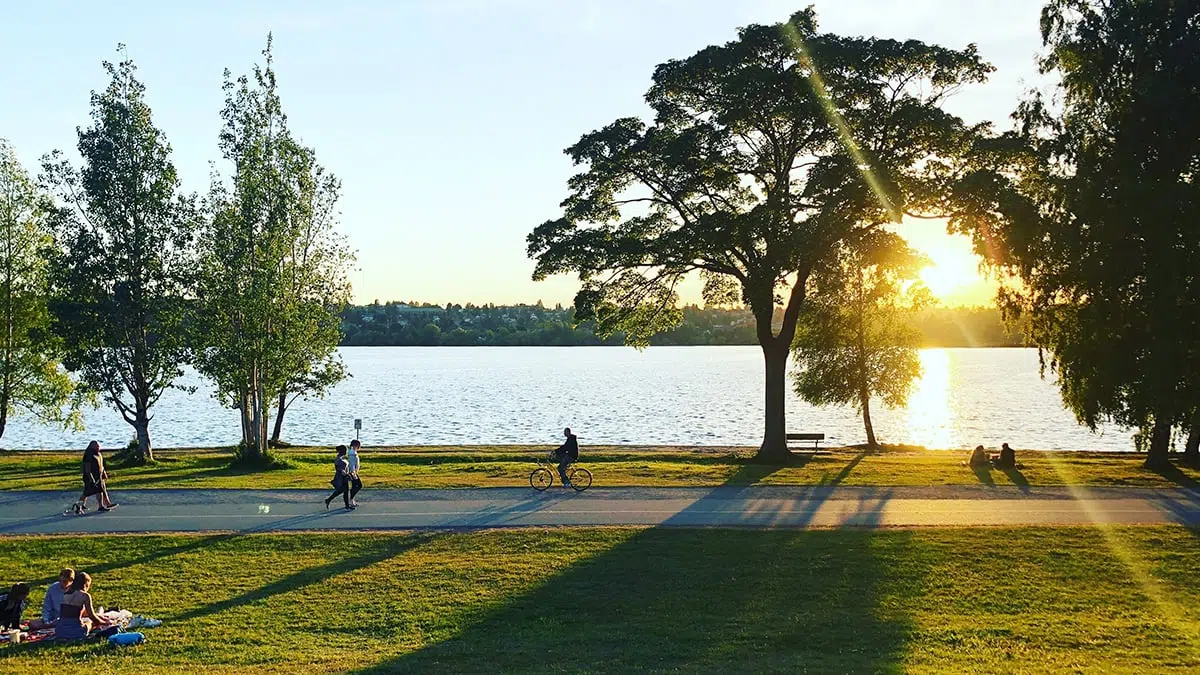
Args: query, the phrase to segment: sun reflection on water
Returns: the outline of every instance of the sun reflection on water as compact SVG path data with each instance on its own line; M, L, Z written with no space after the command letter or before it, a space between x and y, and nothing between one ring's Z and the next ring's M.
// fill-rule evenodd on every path
M951 433L952 412L950 406L950 354L944 349L926 349L919 352L923 373L909 399L906 409L906 441L930 448L947 448L952 446Z

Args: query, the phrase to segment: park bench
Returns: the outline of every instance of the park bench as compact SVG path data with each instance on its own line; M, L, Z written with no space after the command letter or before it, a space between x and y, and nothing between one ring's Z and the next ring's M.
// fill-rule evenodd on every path
M814 450L818 448L821 441L825 439L825 433L786 433L786 439L788 442L795 441L812 441Z

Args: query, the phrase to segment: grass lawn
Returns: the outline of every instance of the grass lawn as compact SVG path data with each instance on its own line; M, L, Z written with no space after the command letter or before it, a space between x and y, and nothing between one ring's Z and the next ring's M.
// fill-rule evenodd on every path
M759 484L926 485L967 485L976 484L1048 486L1070 484L1106 486L1200 487L1200 470L1183 466L1165 474L1142 469L1143 456L1116 453L1022 452L1017 457L1024 467L1016 471L973 471L960 463L969 453L910 449L867 455L852 449L835 450L832 454L798 458L785 467L762 466L751 461L753 450L744 448L717 449L584 447L581 463L593 471L596 486L699 486ZM363 454L362 474L368 487L390 488L526 486L534 455L547 452L543 447L434 447L368 448ZM293 468L256 472L230 468L230 453L215 450L159 451L154 465L112 469L112 490L151 488L323 488L332 474L332 451L312 448L277 451ZM76 490L80 485L80 453L0 451L0 490L27 489Z
M66 564L94 574L96 600L165 620L142 647L114 650L100 644L1 646L0 672L361 672L924 672L1196 672L1200 665L1200 531L1166 526L1138 528L780 531L631 529L534 529L464 533L56 537L0 537L0 582L35 581L34 605L57 568Z

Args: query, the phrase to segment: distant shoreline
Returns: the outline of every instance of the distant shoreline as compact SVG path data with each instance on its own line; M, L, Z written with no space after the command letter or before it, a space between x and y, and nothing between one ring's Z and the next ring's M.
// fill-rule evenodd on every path
M408 454L458 452L531 452L554 449L554 444L402 444L364 445L364 452L379 454ZM702 455L725 456L731 454L753 454L758 450L757 446L662 444L624 444L608 443L593 445L581 444L581 448L599 452L655 453L672 452L688 452ZM1130 456L1145 455L1134 450L1079 449L1075 450L1024 448L1017 448L1018 452L1046 454L1060 453L1075 457L1098 456ZM182 447L154 447L154 454L180 455L233 453L233 446L186 446ZM889 446L884 443L885 447L879 454L896 455L922 453L970 453L972 447L950 448L931 448L903 445ZM335 439L324 445L300 445L275 448L272 452L285 454L329 452L340 443L346 443L345 439ZM0 454L82 454L83 448L49 449L43 448L25 449L0 448ZM834 452L859 452L865 448L861 445L840 446L836 445L822 445L819 450ZM801 457L811 446L797 446L792 448L796 455ZM101 450L106 453L118 452L121 448L105 448ZM997 447L987 447L989 452L999 452ZM1182 453L1172 453L1172 457L1182 456Z
M548 344L524 345L458 345L450 344L428 345L407 344L401 345L384 345L340 344L338 349L361 348L448 348L459 349L482 348L514 348L518 349L541 348L634 348L630 345L622 344L584 344L570 345ZM1038 349L1034 346L1029 346L1002 344L993 344L975 345L957 344L955 345L921 345L916 349ZM758 343L722 344L650 345L643 349L708 347L759 347Z

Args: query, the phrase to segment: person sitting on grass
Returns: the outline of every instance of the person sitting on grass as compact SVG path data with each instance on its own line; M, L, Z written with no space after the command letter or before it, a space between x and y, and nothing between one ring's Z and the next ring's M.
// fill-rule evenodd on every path
M567 467L572 463L578 460L579 454L579 450L576 436L572 433L570 428L565 428L563 433L566 438L565 442L551 453L552 458L558 463L558 471L564 488L571 487L566 472Z
M7 593L0 595L0 628L11 628L16 629L20 628L22 614L26 606L30 588L27 583L15 583Z
M1000 453L992 462L993 466L997 468L1004 469L1016 468L1015 453L1008 443L1003 443Z
M62 600L75 578L75 571L70 568L65 568L60 571L59 579L48 587L45 596L40 620L31 623L31 627L36 628L52 627L56 624L61 614L61 608Z
M987 467L989 464L989 457L983 445L978 445L972 453L968 462L969 466L973 467Z
M60 608L61 615L55 629L55 639L60 641L83 640L93 628L105 627L111 624L96 613L90 591L92 581L90 575L80 572L76 576L63 598Z

